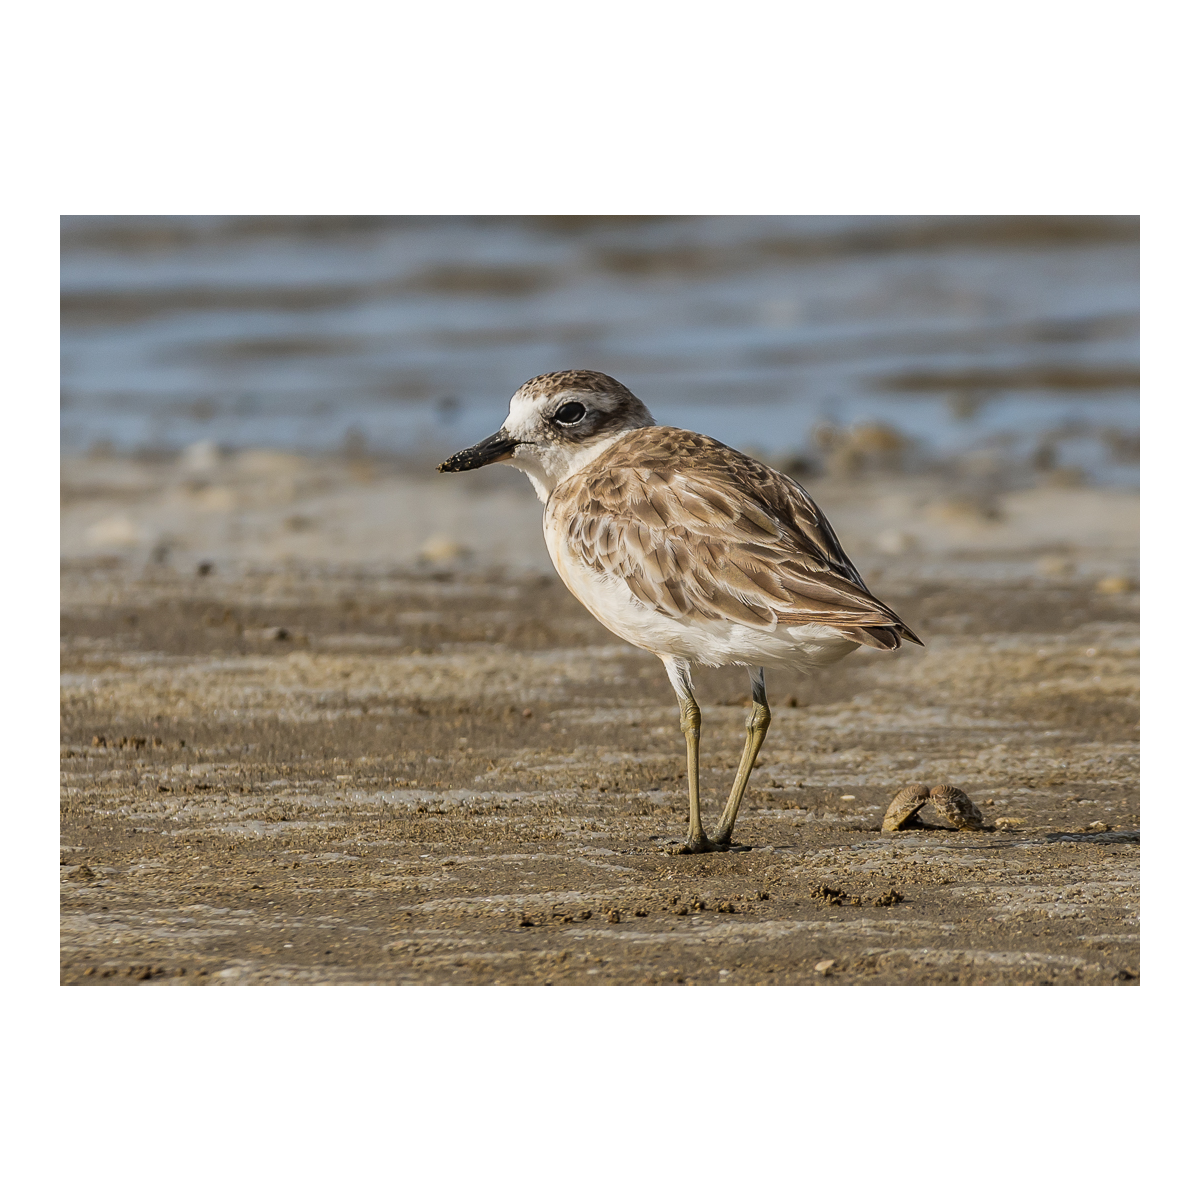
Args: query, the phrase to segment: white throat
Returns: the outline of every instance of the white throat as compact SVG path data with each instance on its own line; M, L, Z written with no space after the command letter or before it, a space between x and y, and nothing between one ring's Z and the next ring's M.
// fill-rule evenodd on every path
M544 505L558 484L582 470L619 440L631 433L634 429L623 429L607 437L584 446L540 446L527 443L516 447L507 464L525 472L540 500Z

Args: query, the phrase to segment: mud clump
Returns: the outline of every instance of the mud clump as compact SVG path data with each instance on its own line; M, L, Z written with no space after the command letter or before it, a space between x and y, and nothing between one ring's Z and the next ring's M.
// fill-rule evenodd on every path
M872 900L865 897L848 893L843 889L830 886L826 884L813 885L810 891L810 896L819 902L831 906L854 906L891 907L903 902L904 896L893 888Z

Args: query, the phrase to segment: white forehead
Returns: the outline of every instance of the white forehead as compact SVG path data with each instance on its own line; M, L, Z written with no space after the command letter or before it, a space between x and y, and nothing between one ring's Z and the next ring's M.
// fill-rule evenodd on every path
M532 397L519 390L510 400L509 414L502 426L505 431L512 432L530 429L538 423L541 412L550 401L549 397Z

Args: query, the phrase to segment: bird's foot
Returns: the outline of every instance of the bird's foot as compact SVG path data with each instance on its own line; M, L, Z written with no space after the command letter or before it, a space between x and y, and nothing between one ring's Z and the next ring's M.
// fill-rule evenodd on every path
M698 838L689 838L686 842L672 845L668 851L673 854L698 854L705 853L749 851L751 846L733 843L729 837L711 839L702 833Z
M748 852L753 848L747 844L732 843L730 834L723 837L719 836L712 840L713 848L718 851L725 852Z

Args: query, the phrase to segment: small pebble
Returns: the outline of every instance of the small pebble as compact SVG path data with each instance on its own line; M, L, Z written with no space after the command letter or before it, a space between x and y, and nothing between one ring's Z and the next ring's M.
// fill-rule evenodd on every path
M469 557L470 553L469 548L443 535L433 535L424 542L420 551L420 557L423 562L436 565L451 563L458 559Z
M817 963L814 968L814 972L822 976L826 976L835 965L835 959L828 959Z

